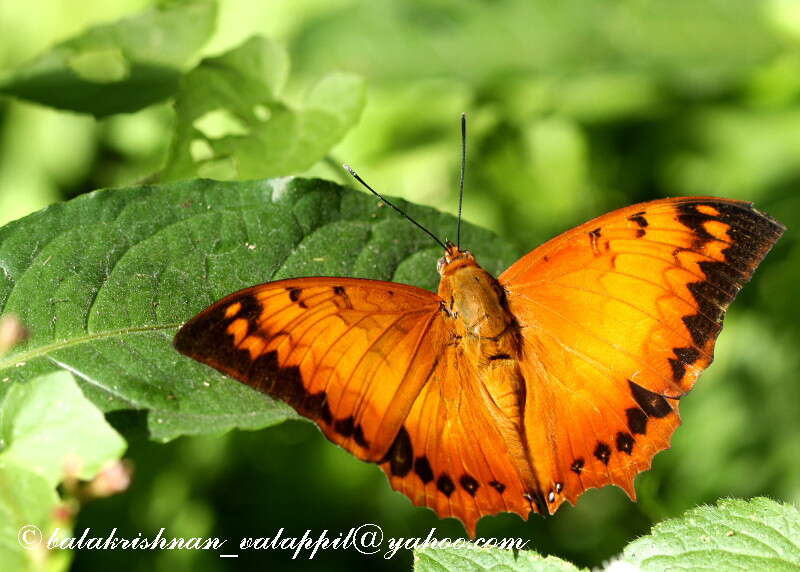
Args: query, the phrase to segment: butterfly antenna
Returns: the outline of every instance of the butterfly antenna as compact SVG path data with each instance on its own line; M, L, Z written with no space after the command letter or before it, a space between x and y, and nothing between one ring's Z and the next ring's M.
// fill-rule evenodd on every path
M459 193L457 229L457 245L460 251L460 244L461 224L465 173L466 161L466 113L462 113L461 118L461 165L460 170Z
M426 233L441 246L444 250L448 250L447 245L443 242L430 231L376 191L371 187L348 165L344 163L343 168L347 170L352 177L382 201L391 207L401 215Z

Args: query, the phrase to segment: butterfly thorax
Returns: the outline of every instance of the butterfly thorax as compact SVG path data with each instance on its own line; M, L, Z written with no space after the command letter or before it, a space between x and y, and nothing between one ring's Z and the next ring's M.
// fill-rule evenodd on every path
M484 340L498 340L507 333L514 322L513 317L506 307L504 293L502 287L496 279L479 265L470 251L463 251L452 245L439 262L439 270L441 277L438 293L443 301L443 310L452 321L458 336L477 338Z

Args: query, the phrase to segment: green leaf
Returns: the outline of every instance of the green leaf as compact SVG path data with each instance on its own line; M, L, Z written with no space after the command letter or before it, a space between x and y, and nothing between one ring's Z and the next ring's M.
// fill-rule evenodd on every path
M15 571L42 569L33 563L41 562L50 556L47 550L38 543L37 529L44 534L48 534L52 525L52 512L60 500L54 488L45 478L30 469L0 460L0 559L4 570ZM25 548L20 543L26 543Z
M690 510L680 518L667 520L655 526L650 535L634 541L624 550L624 559L641 567L643 571L672 570L773 570L797 570L800 565L800 514L794 506L781 504L766 498L756 498L751 500L730 499L719 501L716 507L705 506Z
M66 568L71 555L63 551L49 551L40 543L47 540L57 527L69 527L67 521L58 521L56 509L60 501L55 488L69 470L70 476L90 480L108 463L119 458L125 449L126 443L108 424L101 413L82 393L71 374L61 371L15 385L8 390L0 403L0 559L4 570L61 570Z
M218 179L243 179L282 176L304 171L323 158L357 121L364 105L364 82L353 74L337 73L327 75L312 88L301 106L294 108L279 98L288 73L289 61L285 50L277 44L261 37L253 37L242 45L220 56L203 60L198 67L186 76L176 101L176 133L168 162L162 174L162 180L186 179L196 176L212 176Z
M414 571L419 572L447 572L451 571L466 572L498 571L509 572L576 572L580 569L568 562L553 556L543 556L528 550L508 550L496 548L481 548L470 545L462 547L426 548L414 550Z
M281 179L232 183L201 180L166 185L97 191L51 207L0 228L0 313L16 313L31 333L28 340L0 359L0 396L15 384L56 369L68 369L76 375L85 394L104 411L136 409L144 413L151 437L169 439L184 434L219 433L234 427L260 428L295 416L292 409L177 353L170 345L179 324L222 296L249 285L292 276L335 275L392 280L435 289L437 284L436 261L441 254L438 246L374 197L321 180ZM489 272L497 273L515 260L517 252L489 232L465 224L462 238ZM455 230L454 217L398 200L399 207L442 236Z
M89 480L110 460L118 458L125 449L125 442L108 424L102 414L83 394L69 372L59 371L39 378L32 382L14 384L7 392L0 408L0 460L29 468L45 478L53 487L62 480L68 465L76 478Z
M138 110L173 95L178 87L183 67L213 33L216 16L216 2L199 0L167 7L155 8L142 14L113 23L94 27L77 36L59 44L20 67L0 83L0 92L53 107L101 116Z

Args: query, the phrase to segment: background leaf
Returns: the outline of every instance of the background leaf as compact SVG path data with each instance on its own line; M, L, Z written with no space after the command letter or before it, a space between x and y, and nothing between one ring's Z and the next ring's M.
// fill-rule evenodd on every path
M359 118L364 102L365 88L362 80L353 74L337 73L327 75L312 88L301 105L295 109L279 98L288 70L288 56L283 48L265 38L255 37L223 55L205 60L185 78L176 101L176 133L167 166L161 175L163 180L185 179L195 176L212 176L218 179L244 179L280 176L305 170L323 158Z
M645 571L674 570L785 570L797 570L800 565L800 512L793 506L779 503L766 498L757 498L749 501L734 499L721 500L715 507L706 506L690 510L683 517L658 523L649 535L632 542L624 551L624 559L639 566Z
M374 197L319 180L283 179L240 183L196 181L168 185L99 191L50 208L0 228L0 307L4 313L15 313L31 332L31 338L0 359L0 395L15 385L47 371L64 368L76 374L85 392L103 411L134 409L146 415L151 437L166 440L183 434L218 433L234 427L259 428L296 416L290 408L177 353L170 344L176 329L185 320L223 296L240 288L274 279L310 275L340 275L400 281L434 289L438 280L435 267L440 248ZM495 274L514 260L516 252L488 232L467 225L462 243L471 245L484 266ZM453 217L399 201L411 216L438 232L455 229Z
M201 0L155 8L145 13L110 24L93 27L79 35L59 44L18 68L0 83L0 92L57 108L92 114L99 117L111 114L135 111L171 96L177 89L183 67L213 33L216 14L216 2Z
M60 500L53 486L40 474L28 468L0 460L0 560L5 570L16 572L36 569L34 563L44 561L49 555L44 548L25 549L20 545L18 536L22 527L28 525L36 525L40 530L48 531L52 524L52 512ZM30 539L35 540L35 532L30 530Z
M49 551L37 542L37 531L29 528L38 527L39 539L46 542L57 526L62 529L70 527L66 521L59 521L56 509L60 501L55 488L66 476L88 480L92 478L107 464L119 458L125 449L125 442L108 424L98 409L85 398L72 376L68 372L60 371L10 387L0 402L0 561L5 571L46 570L52 571L64 569L70 557L69 551ZM28 527L27 535L19 536L22 527Z
M94 476L108 460L120 457L125 448L125 442L106 422L101 412L85 398L69 373L62 371L38 378L35 382L14 384L6 393L0 411L0 460L30 468L45 478L52 487L62 480L67 464L71 466L75 477L86 480Z
M501 570L505 572L578 572L579 568L568 562L552 556L544 557L530 550L505 550L494 548L482 548L466 545L465 547L451 548L422 548L414 551L414 571L419 572L473 572L496 571Z

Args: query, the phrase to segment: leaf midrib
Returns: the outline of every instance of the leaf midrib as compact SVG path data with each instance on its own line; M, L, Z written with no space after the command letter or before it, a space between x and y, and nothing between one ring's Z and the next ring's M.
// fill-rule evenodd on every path
M182 324L178 323L155 326L147 326L109 330L93 333L89 333L58 342L54 342L11 355L4 359L0 359L0 371L37 358L43 357L52 352L89 342L100 339L111 338L127 334L136 334L162 331L172 329L176 329Z

